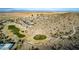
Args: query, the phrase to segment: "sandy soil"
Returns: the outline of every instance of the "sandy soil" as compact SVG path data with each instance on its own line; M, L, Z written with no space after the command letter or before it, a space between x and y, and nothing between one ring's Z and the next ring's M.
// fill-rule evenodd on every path
M16 15L17 19L19 17L25 17L27 18L22 18L18 20L15 20L14 23L17 23L13 25L15 25L21 29L27 32L23 33L27 36L23 38L25 41L22 45L22 48L21 49L25 50L32 49L32 46L36 47L40 49L48 49L46 50L53 49L77 49L78 47L76 48L72 45L75 45L79 43L78 35L79 37L78 29L75 28L78 28L79 24L79 14L77 13L70 13L60 12L56 13L58 12L50 13L52 12L46 13L32 13L28 12L30 13L0 13L1 16L11 16L15 17ZM39 39L38 41L33 39L34 36L38 34L42 34L47 36L47 37L46 39L41 41ZM8 24L12 24L13 22L9 22L9 20L5 25L5 29L4 27L3 32L7 32L5 33L9 34L9 31L8 33L6 28ZM77 37L77 39L72 38L74 37ZM28 22L29 24L29 25L27 24ZM30 24L33 23L35 24ZM72 39L69 38L71 37ZM26 17L27 16L29 17Z

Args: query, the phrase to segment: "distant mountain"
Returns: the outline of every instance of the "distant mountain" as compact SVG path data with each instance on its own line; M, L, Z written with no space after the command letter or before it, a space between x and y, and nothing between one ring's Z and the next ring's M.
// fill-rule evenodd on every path
M26 8L26 10L19 8L0 8L0 12L23 12L28 11Z

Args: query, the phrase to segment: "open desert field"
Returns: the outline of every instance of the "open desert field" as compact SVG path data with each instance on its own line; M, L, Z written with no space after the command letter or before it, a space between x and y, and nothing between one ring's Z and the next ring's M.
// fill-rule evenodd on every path
M13 44L10 48L10 50L78 50L79 48L79 13L63 12L15 12L11 13L0 13L0 44L4 43L3 44L9 43ZM1 49L4 49L5 48L6 50L5 46L4 48Z

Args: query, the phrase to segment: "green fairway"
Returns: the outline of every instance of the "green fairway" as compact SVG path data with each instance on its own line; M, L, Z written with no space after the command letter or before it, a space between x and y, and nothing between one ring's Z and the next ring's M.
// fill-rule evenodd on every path
M45 35L37 34L39 35L34 36L33 38L36 40L43 40L47 38Z
M17 35L19 38L22 38L26 36L18 32L21 30L14 25L9 25L8 27L9 31L10 29L12 33L13 31L13 34Z

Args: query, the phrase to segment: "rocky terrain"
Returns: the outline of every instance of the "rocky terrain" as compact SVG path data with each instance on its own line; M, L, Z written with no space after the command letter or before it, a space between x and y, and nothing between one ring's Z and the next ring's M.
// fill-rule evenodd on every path
M20 13L18 14L14 13L16 14L12 13L0 13L0 40L1 44L2 42L4 43L11 42L15 42L15 44L13 48L11 49L24 50L78 50L79 48L79 13L56 13L50 12L52 13L28 13L20 14ZM35 40L34 37L35 36L37 35L44 35L46 36L46 38L42 40ZM10 25L14 25L16 27L13 32L7 28L9 27L7 26L11 26ZM19 35L21 34L25 35L22 37L17 36ZM39 38L40 39L40 37L40 36L36 38ZM18 33L14 32L17 31L17 32ZM19 30L18 32L17 29ZM16 35L14 34L18 34Z

